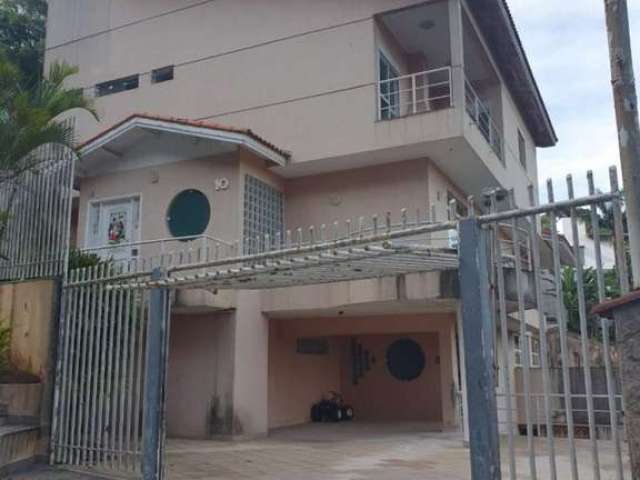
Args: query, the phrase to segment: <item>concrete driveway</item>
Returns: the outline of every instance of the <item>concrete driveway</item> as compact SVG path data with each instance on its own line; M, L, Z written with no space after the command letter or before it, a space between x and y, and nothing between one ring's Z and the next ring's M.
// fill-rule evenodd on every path
M415 423L373 424L354 422L335 424L313 424L279 430L264 439L236 443L205 441L170 440L168 445L167 466L170 480L233 480L237 479L260 480L464 480L470 479L469 450L463 446L461 435L457 432L437 432L428 425ZM615 480L614 454L611 441L599 441L599 454L602 480ZM581 480L593 479L590 441L577 439L578 465ZM519 480L530 479L529 460L525 437L518 437L516 444L516 466ZM559 479L570 478L569 454L566 439L556 438L556 461ZM544 438L535 439L536 462L538 479L550 479L549 462ZM502 439L503 478L509 478L506 440ZM628 457L625 450L623 457L626 461Z
M458 432L439 432L429 425L412 423L376 424L355 422L335 424L312 424L275 431L267 438L240 442L214 441L168 440L166 463L169 480L425 480L466 480L470 478L469 451L463 447L461 436ZM10 478L22 480L86 480L91 477L70 472L43 468ZM611 442L599 441L601 480L615 480L614 455ZM586 440L577 440L580 480L592 480L591 443ZM566 440L556 438L556 461L559 479L570 478L569 457ZM537 471L539 480L549 479L549 462L546 450L546 440L542 438L535 441ZM519 480L530 479L525 436L517 439L516 462ZM503 478L508 480L507 449L503 438ZM628 457L625 450L623 457L626 463Z
M239 443L200 441L170 440L168 448L167 464L170 480L202 479L318 480L437 479L460 480L470 478L466 451L457 432L445 433L437 432L425 424L370 424L354 422L335 424L313 424L279 430L272 433L269 438Z

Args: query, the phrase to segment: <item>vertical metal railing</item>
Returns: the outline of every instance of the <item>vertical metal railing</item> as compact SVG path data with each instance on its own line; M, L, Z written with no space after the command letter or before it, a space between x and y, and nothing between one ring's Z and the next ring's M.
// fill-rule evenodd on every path
M613 295L628 292L629 286L623 218L622 200L617 183L617 174L613 168L610 177L611 191L607 194L597 194L592 173L587 174L589 196L578 199L574 197L574 183L571 175L567 179L568 200L556 201L551 181L547 184L549 204L525 209L516 209L480 216L479 220L492 235L494 246L496 309L497 346L495 363L500 365L501 383L497 392L502 423L501 432L507 436L505 457L511 480L519 478L579 479L630 478L626 458L618 359L609 321L592 316L591 307ZM496 248L508 222L511 226L511 240L515 246L526 236L531 250L530 269L520 260L520 248L514 248L514 262L505 262L502 249ZM617 260L616 268L608 270L603 267L601 238L603 229L612 230ZM579 221L590 221L590 239L595 250L594 265L586 265L581 252L583 239L578 236ZM569 241L558 232L558 218L569 215L573 234L570 247L572 258L566 256ZM513 366L515 334L520 337L521 366ZM543 279L553 278L552 285L543 286ZM510 289L505 280L507 275L514 279ZM558 332L559 337L550 337L551 332ZM528 469L520 460L526 459ZM531 187L530 200L535 193ZM612 225L601 226L611 220ZM533 345L540 345L535 353Z
M476 125L489 144L500 161L504 164L504 149L503 140L500 128L496 125L489 107L476 92L469 80L465 78L465 109L468 114Z
M118 288L114 278L124 273L109 261L87 268L71 270L62 292L62 312L60 322L59 354L54 402L51 463L72 465L103 472L128 472L140 477L143 442L141 426L145 404L143 400L146 371L145 361L147 326L149 319L149 293L142 289Z
M72 150L58 144L49 144L40 148L30 156L24 170L0 180L0 212L4 218L0 225L0 280L13 280L63 276L66 270L68 256L74 167L76 155Z
M413 73L379 81L377 87L378 120L387 120L420 113L425 113L446 108L453 107L452 90L452 71L450 65L425 71Z

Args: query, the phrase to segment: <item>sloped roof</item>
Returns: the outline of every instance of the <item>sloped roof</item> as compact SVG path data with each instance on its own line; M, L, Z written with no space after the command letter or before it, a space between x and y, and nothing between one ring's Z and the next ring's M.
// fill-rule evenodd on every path
M258 144L263 151L269 151L282 160L275 162L282 165L290 158L290 152L281 149L255 133L251 129L245 128L232 127L215 123L173 117L154 115L143 113L135 113L109 127L98 134L82 143L79 147L80 154L85 154L104 145L111 138L131 128L138 127L161 130L163 126L171 126L191 128L196 129L195 134L200 130L210 131L212 134L219 133L239 134L238 143L250 143L242 142L243 138L253 144ZM190 134L185 131L180 133Z

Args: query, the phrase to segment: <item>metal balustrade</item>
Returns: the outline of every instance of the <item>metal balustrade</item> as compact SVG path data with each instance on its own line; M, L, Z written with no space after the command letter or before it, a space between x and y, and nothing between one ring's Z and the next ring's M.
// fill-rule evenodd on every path
M476 92L469 81L465 78L465 109L493 150L501 162L504 163L504 152L503 139L499 129L495 124L489 108L486 104Z
M439 68L410 74L379 81L378 86L378 120L386 120L453 107L451 66Z

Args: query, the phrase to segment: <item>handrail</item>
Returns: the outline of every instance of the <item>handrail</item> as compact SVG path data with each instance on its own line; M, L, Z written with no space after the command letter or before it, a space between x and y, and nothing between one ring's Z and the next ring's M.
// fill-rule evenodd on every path
M453 106L452 93L452 75L450 66L446 66L377 81L378 120L383 120L402 117L413 114L422 113Z
M154 244L162 244L170 242L185 242L201 240L207 240L215 243L219 243L228 246L232 246L232 243L207 235L191 235L193 236L167 237L158 239L144 240L132 242L122 243L115 245L107 245L92 247L81 248L80 250L84 252L90 252L106 250L140 246Z
M504 142L500 130L494 122L489 108L475 90L469 80L465 76L465 102L466 110L496 154L501 162L505 164L504 153Z

